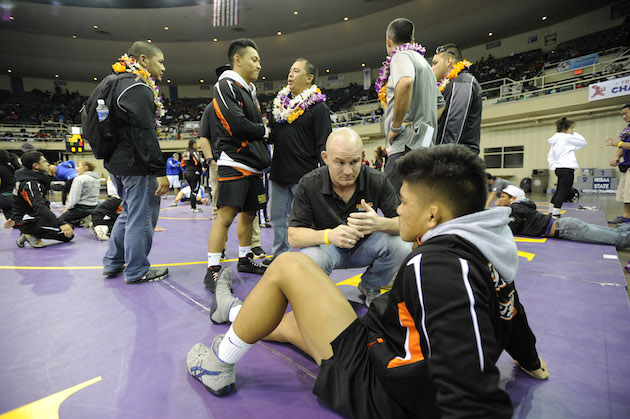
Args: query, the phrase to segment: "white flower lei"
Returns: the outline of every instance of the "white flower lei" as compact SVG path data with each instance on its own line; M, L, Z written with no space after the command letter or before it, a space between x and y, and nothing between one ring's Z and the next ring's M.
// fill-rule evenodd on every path
M291 123L296 119L307 109L312 105L319 102L325 101L326 97L319 89L315 83L312 86L306 89L301 94L289 99L290 89L288 85L279 92L273 102L273 108L272 113L276 121L280 123L285 122Z

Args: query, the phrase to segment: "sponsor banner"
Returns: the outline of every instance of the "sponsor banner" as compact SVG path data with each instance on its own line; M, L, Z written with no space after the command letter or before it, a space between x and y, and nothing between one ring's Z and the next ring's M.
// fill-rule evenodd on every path
M363 86L364 90L369 90L371 87L371 68L366 68L364 69L363 70Z
M597 63L599 59L599 55L595 53L564 61L558 64L557 72L560 72L572 70L592 65Z
M628 95L630 94L630 76L624 77L589 85L589 101L593 101Z

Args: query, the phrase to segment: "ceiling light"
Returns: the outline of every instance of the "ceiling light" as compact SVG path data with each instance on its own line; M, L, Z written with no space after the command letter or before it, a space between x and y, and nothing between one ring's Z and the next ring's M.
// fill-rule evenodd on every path
M329 72L331 71L328 69L326 69L327 74Z
M59 78L59 75L57 74L55 74L55 78Z
M200 83L204 83L204 79L200 79Z
M170 83L172 81L169 79L167 79L167 83Z
M8 73L12 73L12 70L10 69L8 69Z
M93 27L94 29L98 29L98 25L94 25Z
M78 37L75 35L73 35L72 38L75 39Z
M364 66L367 64L363 63L361 65L362 67L366 67Z
M493 36L493 34L494 33L490 32L489 31L488 36Z
M344 17L344 21L348 21L350 19L348 17Z
M153 41L151 39L147 39L147 42L150 43Z
M294 15L298 15L298 11L294 11L293 15L294 13Z
M542 19L543 21L547 19L547 16L543 16Z
M166 26L165 25L164 30L169 30L169 28L170 27Z
M278 31L277 34L278 36L282 35L282 32Z
M93 80L96 81L99 79L97 77L93 77Z
M261 78L264 80L267 78L264 76Z
M15 19L14 16L9 16L11 17L8 19L13 20Z
M217 38L213 38L213 41L216 42L219 40Z

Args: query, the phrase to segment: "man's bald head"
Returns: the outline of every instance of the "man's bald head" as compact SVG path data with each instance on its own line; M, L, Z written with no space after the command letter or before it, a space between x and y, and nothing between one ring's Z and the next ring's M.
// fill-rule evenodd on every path
M360 172L362 161L363 144L359 135L350 128L342 128L331 133L327 139L326 150L322 151L322 158L328 167L331 180L334 186L344 188L354 184Z

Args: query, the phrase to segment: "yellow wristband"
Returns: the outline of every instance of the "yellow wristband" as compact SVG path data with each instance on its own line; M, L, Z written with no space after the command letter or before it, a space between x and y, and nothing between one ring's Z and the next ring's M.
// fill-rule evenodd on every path
M624 141L620 141L617 145L618 148L622 146L621 145L623 142Z
M326 229L324 232L324 241L326 245L330 245L329 238L329 232L332 230L330 229Z

